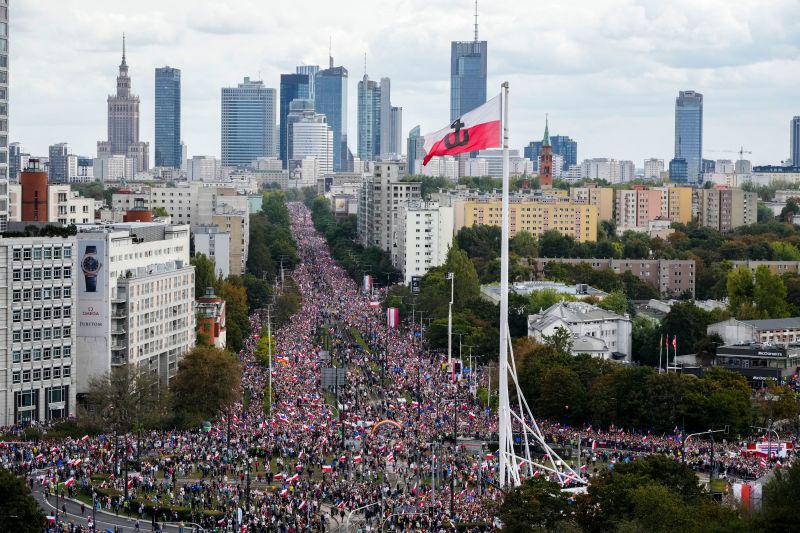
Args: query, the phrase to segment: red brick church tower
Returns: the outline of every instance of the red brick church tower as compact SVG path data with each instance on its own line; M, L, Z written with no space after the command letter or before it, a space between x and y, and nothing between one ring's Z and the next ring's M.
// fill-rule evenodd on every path
M541 149L539 165L540 187L542 189L548 189L552 188L553 178L553 160L552 149L549 136L549 129L548 120L546 117L546 125Z

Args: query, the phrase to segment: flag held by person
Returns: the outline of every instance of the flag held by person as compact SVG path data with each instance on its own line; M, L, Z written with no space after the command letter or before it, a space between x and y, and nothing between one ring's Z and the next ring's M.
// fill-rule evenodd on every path
M501 98L499 94L487 102L458 118L448 126L432 133L425 135L424 139L425 157L422 164L426 166L433 156L452 156L466 152L473 152L489 148L497 148L501 146Z

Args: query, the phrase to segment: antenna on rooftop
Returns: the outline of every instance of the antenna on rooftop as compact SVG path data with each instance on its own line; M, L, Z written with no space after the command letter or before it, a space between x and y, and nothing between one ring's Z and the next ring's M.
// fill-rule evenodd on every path
M474 41L478 43L478 0L475 0L475 12L474 19L475 17L474 32Z

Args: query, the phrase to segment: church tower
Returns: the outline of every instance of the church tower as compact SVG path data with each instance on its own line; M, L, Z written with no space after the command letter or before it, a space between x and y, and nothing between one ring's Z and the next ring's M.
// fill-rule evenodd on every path
M541 150L539 165L540 187L542 189L548 189L552 188L553 178L553 162L552 147L550 141L548 120L546 117L546 125Z

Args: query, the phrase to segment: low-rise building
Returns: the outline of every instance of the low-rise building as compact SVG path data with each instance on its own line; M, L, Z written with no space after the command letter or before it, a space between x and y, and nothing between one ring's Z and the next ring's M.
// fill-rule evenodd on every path
M571 350L572 354L588 353L594 357L610 360L630 362L631 352L632 323L628 315L622 316L585 302L566 302L562 301L541 312L528 317L528 336L544 343L545 337L551 336L561 327L572 333L573 343Z
M783 344L800 342L800 316L788 318L753 320L740 320L733 318L707 326L707 335L716 334L722 338L725 344L730 345L753 342L767 344L774 344L779 343Z
M719 346L716 351L716 355L713 361L714 366L723 368L743 375L754 388L762 388L768 385L771 380L783 385L795 375L800 364L800 344L792 343L779 345L758 343L739 343L739 344Z
M620 275L629 270L634 276L658 290L663 297L676 297L685 293L695 296L695 260L669 260L647 259L638 260L628 259L582 258L537 258L535 271L542 278L545 274L546 265L554 262L575 265L584 263L588 264L594 269L609 269Z
M529 296L535 292L545 290L550 290L562 295L567 295L579 298L584 298L591 297L599 299L604 298L609 294L601 290L586 284L579 284L569 285L560 282L546 281L536 281L514 282L509 285L509 292L522 296ZM488 284L486 285L481 285L480 292L483 298L495 304L499 304L500 300L500 288L499 284Z

